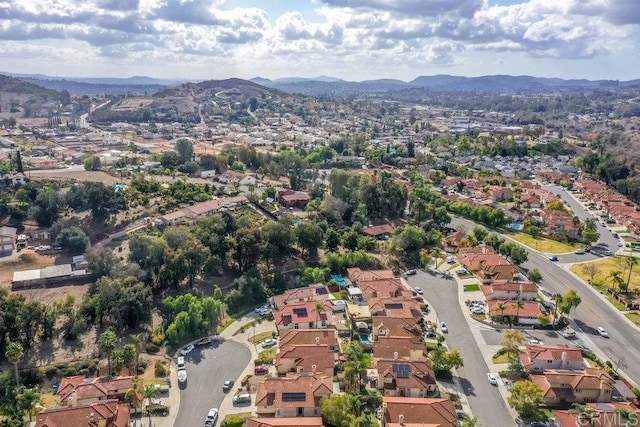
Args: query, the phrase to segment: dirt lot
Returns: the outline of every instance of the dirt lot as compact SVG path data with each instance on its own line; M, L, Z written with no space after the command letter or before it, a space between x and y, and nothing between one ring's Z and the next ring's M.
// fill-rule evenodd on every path
M37 179L40 178L44 179L67 180L101 182L107 185L110 185L122 182L123 181L104 172L96 171L69 171L62 169L58 171L41 171L33 170L29 172L31 178Z

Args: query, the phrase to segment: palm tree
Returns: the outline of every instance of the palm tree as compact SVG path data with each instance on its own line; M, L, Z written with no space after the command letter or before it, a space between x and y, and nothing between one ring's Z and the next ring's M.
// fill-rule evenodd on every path
M23 411L28 412L29 420L31 423L33 414L33 410L36 404L43 404L38 388L32 388L28 389L23 386L19 386L15 397L16 403L16 407Z
M507 305L503 302L497 303L495 307L499 310L500 310L501 318L502 322L504 320L503 318L503 314L506 309L507 309Z
M116 347L117 343L117 337L114 332L110 331L106 331L99 336L98 343L101 351L107 355L108 363L108 375L111 375L112 372L111 367L111 356Z
M6 346L5 356L8 361L14 365L15 370L15 374L16 384L20 385L19 384L19 375L18 366L19 362L23 359L24 355L24 351L22 345L17 342L11 342Z
M525 302L521 300L516 300L512 305L513 308L516 308L516 322L519 323L519 310L525 307Z
M316 301L313 309L317 314L316 326L317 328L317 324L320 320L321 314L325 312L325 307L323 303L319 301Z
M154 384L145 384L142 389L142 397L143 399L147 399L148 405L151 406L155 397L157 397L158 393L158 388L157 390ZM149 419L149 425L151 425L151 412L147 411Z
M562 302L563 296L559 293L555 293L557 294L553 294L551 298L554 302L554 325L557 324L558 320L558 316L559 306Z
M142 348L142 344L145 338L145 335L142 331L141 333L135 334L130 335L131 340L132 339L135 346L136 351L135 362L135 373L137 376L139 367L140 353Z
M631 275L633 267L639 263L639 262L638 258L632 256L627 258L627 265L629 266L629 270L626 284L625 288L625 292L627 292L630 284Z
M633 421L637 421L637 419L636 412L623 408L616 408L615 411L620 417L621 419L625 421L625 426L631 426L636 424L631 422Z
M616 289L616 285L619 290L623 286L624 282L624 281L622 277L622 272L618 270L614 270L609 274L608 278L610 278L612 283L612 288L615 293Z
M125 399L134 407L135 414L137 417L138 409L142 401L142 397L139 392L140 378L137 376L133 378L132 377L131 386L127 391L125 395Z
M435 269L437 269L439 265L439 259L443 256L443 252L441 248L436 247L432 249L431 254L435 259Z

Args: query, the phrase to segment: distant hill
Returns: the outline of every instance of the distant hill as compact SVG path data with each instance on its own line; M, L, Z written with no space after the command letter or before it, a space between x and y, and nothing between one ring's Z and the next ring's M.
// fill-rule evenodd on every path
M60 93L54 90L49 89L39 85L24 81L14 77L0 74L0 92L12 93L26 95L42 95L46 97L56 98L60 98Z
M165 89L155 94L154 97L159 98L171 96L173 97L180 96L196 96L201 95L205 92L216 93L236 94L248 97L257 96L268 93L274 94L278 91L249 80L245 80L236 78L221 80L209 80L196 83L188 83L174 87Z
M436 75L434 76L420 76L409 82L393 79L383 79L352 82L324 77L316 79L290 78L271 80L261 78L251 79L265 86L282 90L286 92L303 94L307 95L340 94L360 94L417 88L439 91L510 92L549 92L566 89L591 88L624 88L634 86L640 86L640 79L628 81L604 80L591 81L587 80L569 80L557 78L544 78L528 76L495 75L491 76L469 77L446 75Z

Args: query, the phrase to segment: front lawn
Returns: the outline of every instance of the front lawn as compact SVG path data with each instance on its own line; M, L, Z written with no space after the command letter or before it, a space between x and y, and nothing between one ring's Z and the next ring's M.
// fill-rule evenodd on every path
M560 242L555 240L542 237L534 237L525 233L508 233L507 235L517 241L531 248L545 253L558 254L572 252L580 248L584 248L586 246L581 243L569 244L571 243Z
M480 290L480 286L477 284L468 284L470 285L465 285L463 286L464 290L464 292L469 292L478 291Z

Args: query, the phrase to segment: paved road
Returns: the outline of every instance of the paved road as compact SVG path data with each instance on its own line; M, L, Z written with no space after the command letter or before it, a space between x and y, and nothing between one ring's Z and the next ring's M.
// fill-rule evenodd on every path
M566 191L562 187L554 185L545 185L543 188L561 197L562 199L581 220L588 219L592 219L596 220L597 230L600 235L599 243L604 243L614 254L619 248L620 239L614 237L611 229L601 224L601 218L597 218L580 203L571 193ZM558 255L559 262L564 263L584 262L601 258L594 254L588 253L581 255L570 254L564 255Z
M569 315L572 319L571 326L579 332L584 332L588 341L598 348L590 348L594 352L598 350L612 362L614 366L618 366L632 382L640 385L640 335L637 328L621 317L620 313L584 282L580 280L558 263L550 262L545 255L529 250L529 260L522 266L526 269L538 268L543 278L540 285L546 295L558 293L563 294L575 288L582 299L580 306ZM470 231L476 224L470 221L459 218L452 218L453 227L461 226ZM599 326L604 327L610 335L610 339L601 338L595 329Z
M449 331L446 337L446 343L452 349L458 349L462 355L465 365L457 370L474 416L478 417L479 425L486 426L514 426L514 421L502 397L496 388L488 383L486 375L489 370L478 347L460 306L458 295L458 285L455 279L445 279L439 276L419 271L416 275L410 276L407 280L411 287L420 287L424 292L424 296L434 307L438 315L438 319L446 323Z
M196 349L185 358L188 377L187 385L180 392L180 408L174 426L199 426L204 425L204 419L210 408L214 407L219 408L225 395L222 391L222 385L226 379L237 379L250 362L251 356L250 350L242 344L228 340L215 347L209 347L202 350ZM224 419L226 414L220 413L220 419Z

